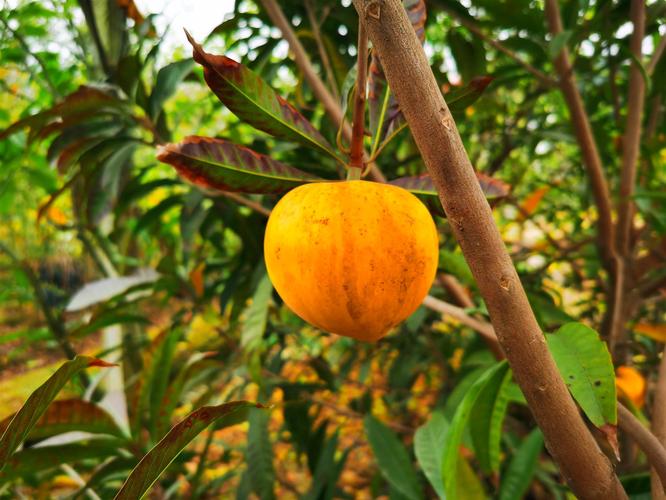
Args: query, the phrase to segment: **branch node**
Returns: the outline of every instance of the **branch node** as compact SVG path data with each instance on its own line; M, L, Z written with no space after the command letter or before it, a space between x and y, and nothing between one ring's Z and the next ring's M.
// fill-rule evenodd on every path
M366 16L372 17L373 19L378 20L380 19L381 10L380 1L374 0L367 4L365 8L365 12Z

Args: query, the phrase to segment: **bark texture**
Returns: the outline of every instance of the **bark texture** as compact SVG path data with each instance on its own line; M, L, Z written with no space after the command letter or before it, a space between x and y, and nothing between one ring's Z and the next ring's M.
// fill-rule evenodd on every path
M488 204L481 190L455 124L400 0L354 0L355 7L366 24L369 36L380 57L389 84L395 95L439 194L450 224L468 262L488 307L493 325L515 376L544 435L547 446L574 493L581 499L622 499L627 498L608 460L600 450L584 423L552 359L512 262L506 250Z

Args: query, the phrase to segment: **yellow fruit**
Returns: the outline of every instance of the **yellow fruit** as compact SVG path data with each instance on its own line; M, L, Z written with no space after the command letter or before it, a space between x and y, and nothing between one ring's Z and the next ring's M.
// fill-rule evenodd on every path
M414 312L428 292L436 273L438 260L438 237L436 227L426 207L411 193L396 186L364 181L341 181L303 185L287 193L274 208L267 224L264 247L267 270L272 282L285 303L299 316L313 325L329 332L365 341L376 341Z

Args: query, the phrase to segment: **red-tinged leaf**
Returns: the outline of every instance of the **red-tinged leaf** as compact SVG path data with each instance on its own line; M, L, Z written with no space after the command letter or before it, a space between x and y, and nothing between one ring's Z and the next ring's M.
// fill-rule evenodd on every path
M186 32L189 41L193 47L193 56L195 61L204 67L204 76L207 84L220 100L226 106L243 121L262 131L281 139L298 142L304 145L321 151L339 160L333 148L311 123L290 104L276 93L265 81L252 71L239 63L225 56L213 55L205 52L199 44Z
M479 76L472 79L467 86L459 88L455 88L447 93L444 96L451 113L456 117L467 108L479 99L483 94L488 86L493 81L494 77L490 76Z
M110 457L114 456L124 443L117 439L99 438L101 439L92 439L85 442L80 442L57 445L28 448L15 453L9 460L6 467L0 473L0 485L17 478L23 478L27 476L59 467L64 463L73 464L83 460L95 459L97 464Z
M31 430L26 439L30 441L39 440L67 432L78 431L101 434L107 434L119 437L125 436L114 420L106 411L94 403L78 399L66 399L52 402ZM4 433L15 415L11 416L0 422L0 434Z
M369 67L368 88L368 104L370 120L370 131L374 137L373 142L379 143L383 137L399 127L404 120L395 97L391 94L377 53L373 51ZM403 0L404 7L421 43L425 42L425 25L427 14L425 0Z
M410 191L421 198L431 211L438 215L445 216L444 212L441 206L437 191L429 175L425 174L420 176L398 178L388 183L399 186ZM487 199L492 206L509 194L510 187L504 182L479 172L476 172L477 179Z
M16 413L0 438L0 471L3 469L11 455L30 433L33 427L39 420L63 386L76 374L89 366L109 366L109 364L98 359L86 356L78 356L72 360L66 362L43 384L32 393L20 410Z
M277 194L284 193L297 186L309 182L315 182L321 179L246 148L225 140L191 135L178 144L169 144L160 149L157 159L173 166L181 176L196 185L210 189L251 193L266 193Z
M87 86L82 86L73 93L65 97L63 101L49 109L27 117L16 122L0 133L0 140L27 127L31 129L30 140L40 135L47 134L57 131L59 127L73 125L88 117L104 111L110 111L123 107L124 103L111 94L98 88Z
M237 424L245 420L249 409L254 407L265 408L261 405L245 401L238 401L215 406L209 406L203 407L193 412L169 431L160 442L147 453L133 470L116 496L114 500L134 500L142 498L152 485L169 465L187 445L202 431L214 422L218 428Z

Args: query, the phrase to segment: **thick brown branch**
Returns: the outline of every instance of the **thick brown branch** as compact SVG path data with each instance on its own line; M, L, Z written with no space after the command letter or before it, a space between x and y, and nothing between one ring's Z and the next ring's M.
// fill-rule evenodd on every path
M664 348L660 365L658 379L652 406L652 431L656 438L662 446L666 446L666 348ZM657 473L653 470L651 479L653 500L666 500L666 495L664 492L664 486L666 483L661 481Z
M632 438L645 454L650 464L656 472L663 483L666 484L666 450L655 436L625 407L620 403L618 403L618 427Z
M289 44L290 48L294 55L295 62L303 73L314 94L321 102L326 112L337 127L341 127L346 141L351 142L352 132L351 126L344 120L344 115L340 106L321 80L314 68L307 54L282 10L275 0L260 0L276 27L278 27ZM386 179L375 163L369 164L371 178L380 182L386 182Z
M582 499L622 499L627 498L611 466L586 427L549 352L516 271L504 245L488 204L481 190L451 114L443 98L424 52L414 32L400 0L354 0L354 5L366 24L370 38L382 61L388 83L395 95L438 192L450 224L467 260L488 308L494 327L514 374L545 437L548 448L575 494Z
M603 170L600 156L584 104L575 82L567 48L565 46L555 60L555 66L560 78L560 86L569 110L573 127L583 156L583 161L589 176L598 212L598 229L599 239L598 246L607 268L613 268L615 255L611 203L609 190ZM555 36L561 33L563 29L557 0L546 0L546 15L551 35Z

